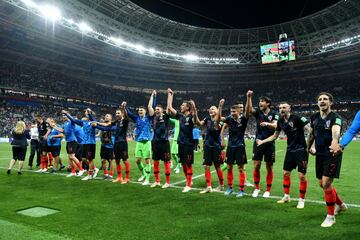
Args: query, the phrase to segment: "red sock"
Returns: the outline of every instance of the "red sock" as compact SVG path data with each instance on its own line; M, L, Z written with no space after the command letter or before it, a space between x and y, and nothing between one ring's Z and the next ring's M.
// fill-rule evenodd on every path
M259 185L260 179L260 171L254 170L253 172L254 184L256 189L260 189Z
M233 172L232 168L231 171L228 167L227 175L228 187L231 188L233 187Z
M74 172L76 175L76 170L74 165L72 165L71 167L71 171L74 175Z
M186 164L182 164L183 171L186 179L187 179L187 170L188 166Z
M207 187L211 187L212 186L211 179L211 174L210 169L206 168L208 169L205 169L205 176Z
M239 187L241 191L244 191L244 189L246 178L246 174L245 172L241 172L239 175Z
M154 161L154 172L155 180L156 182L160 182L160 172L159 161Z
M48 162L50 163L48 163L51 167L53 164L52 165L53 160L53 156L51 152L49 153L48 154Z
M105 166L105 168L102 169L104 169L104 173L105 175L108 174L108 170Z
M327 206L328 211L328 215L334 215L335 206L336 200L336 194L333 189L332 187L330 190L324 191L326 204Z
M125 167L126 178L129 179L130 169L130 163L128 161L124 161Z
M193 172L192 169L192 165L188 166L187 167L187 178L186 176L187 182L187 186L190 187L191 187L192 180L192 176Z
M266 181L267 184L266 191L269 191L270 192L272 186L273 176L273 172L272 170L267 172Z
M122 167L120 163L116 165L117 176L118 178L122 178Z
M342 199L340 197L337 193L336 189L334 187L333 190L336 196L336 204L338 205L342 205L343 203Z
M283 183L284 193L286 194L290 194L290 190L291 180L290 176L284 175L283 178Z
M223 186L224 184L224 178L222 169L219 167L217 169L216 167L217 174L219 181L219 185Z
M84 170L83 169L80 162L76 163L77 166L79 170L80 171Z
M305 181L300 181L300 195L299 197L303 199L305 199L305 196L307 188L308 183L306 179Z
M165 173L166 179L166 183L170 184L170 175L171 171L170 166L171 164L169 160L168 162L164 162Z
M111 176L115 175L114 174L113 170L111 170L109 175Z

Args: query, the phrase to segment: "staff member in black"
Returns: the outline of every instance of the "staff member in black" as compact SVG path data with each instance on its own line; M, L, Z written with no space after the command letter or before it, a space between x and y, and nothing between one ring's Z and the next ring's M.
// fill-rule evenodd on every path
M15 163L18 159L19 164L18 173L20 176L23 167L28 143L27 144L27 139L31 139L30 138L29 130L27 130L24 122L22 121L18 121L15 128L12 132L13 141L11 142L12 148L13 157L10 162L9 167L6 174L10 174L12 169L15 164Z
M36 162L36 167L38 168L40 165L40 155L41 155L40 151L39 140L39 136L37 122L35 122L34 125L31 125L30 134L31 141L30 142L30 148L31 150L29 160L29 169L31 170L33 165L33 161L35 154L35 152L37 157Z

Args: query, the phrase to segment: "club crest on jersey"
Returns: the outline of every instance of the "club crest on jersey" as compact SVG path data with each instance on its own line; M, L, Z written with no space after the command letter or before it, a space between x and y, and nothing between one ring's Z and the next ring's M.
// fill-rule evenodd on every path
M189 121L190 117L186 117L185 120L185 122L186 120L185 125L189 125Z
M269 121L272 121L272 116L268 116Z
M329 120L327 121L326 122L326 128L329 128L331 123L331 121Z

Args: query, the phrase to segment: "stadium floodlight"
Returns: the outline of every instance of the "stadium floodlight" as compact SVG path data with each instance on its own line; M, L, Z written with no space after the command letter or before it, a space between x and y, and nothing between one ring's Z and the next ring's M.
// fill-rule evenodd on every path
M81 31L85 33L88 32L93 32L93 30L89 25L84 22L80 22L82 23L78 24L78 26L80 30Z
M145 51L145 47L143 45L139 44L137 44L136 46L135 44L135 49L141 52Z
M124 43L124 41L120 38L111 37L108 39L117 45L120 45Z
M60 10L57 7L49 5L45 5L43 6L39 6L38 8L41 13L45 18L50 20L53 21L57 21L61 19L62 18Z
M188 55L184 55L183 58L186 60L191 61L195 61L199 60L199 57L193 54L186 54Z
M151 54L155 54L156 50L154 48L150 48L149 50L148 48L148 52Z
M37 7L36 3L35 3L31 0L21 0L23 3L29 7L36 8Z

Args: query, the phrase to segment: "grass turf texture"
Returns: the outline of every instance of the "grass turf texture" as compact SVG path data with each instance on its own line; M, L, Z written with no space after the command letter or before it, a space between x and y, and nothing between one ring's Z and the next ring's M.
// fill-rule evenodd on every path
M152 239L309 239L355 239L359 238L360 214L360 207L350 207L348 211L337 217L337 222L331 229L322 229L320 225L326 214L326 208L323 204L307 202L303 210L296 209L296 200L288 204L277 204L275 199L254 198L247 196L239 199L234 196L226 197L221 193L201 194L195 190L185 194L178 188L163 189L159 188L154 189L136 184L121 185L102 180L82 181L78 178L66 178L60 175L44 174L25 172L20 176L16 174L16 167L10 176L6 175L6 168L11 156L11 146L5 143L0 145L0 230L0 239ZM360 142L352 142L344 154L340 181L334 182L338 192L346 203L360 205L360 189L357 184L360 180ZM286 141L277 141L277 151L274 169L275 176L271 195L282 196L282 168L286 145ZM317 185L314 170L314 158L310 157L308 172L309 185L306 198L323 202L323 193ZM33 207L40 206L61 210L58 213L40 218L27 217L16 213L17 210ZM203 173L202 162L202 153L195 153L194 177ZM291 197L298 197L298 185L297 172L292 173ZM130 157L131 177L134 182L139 175L134 158ZM205 177L198 177L194 182L194 188L205 188ZM183 173L176 174L172 172L171 179L172 183L184 180ZM261 175L261 190L265 189L265 169L263 165ZM252 161L247 166L248 179L252 182ZM131 142L129 146L130 156L133 156L135 143ZM248 159L251 159L251 142L247 142ZM160 163L162 184L164 181L164 166ZM213 186L217 187L217 175L213 173ZM245 187L245 192L251 195L253 188ZM234 184L238 184L238 174L235 170ZM61 157L66 161L65 148L63 148ZM97 159L97 167L101 161ZM177 186L184 186L184 182Z

